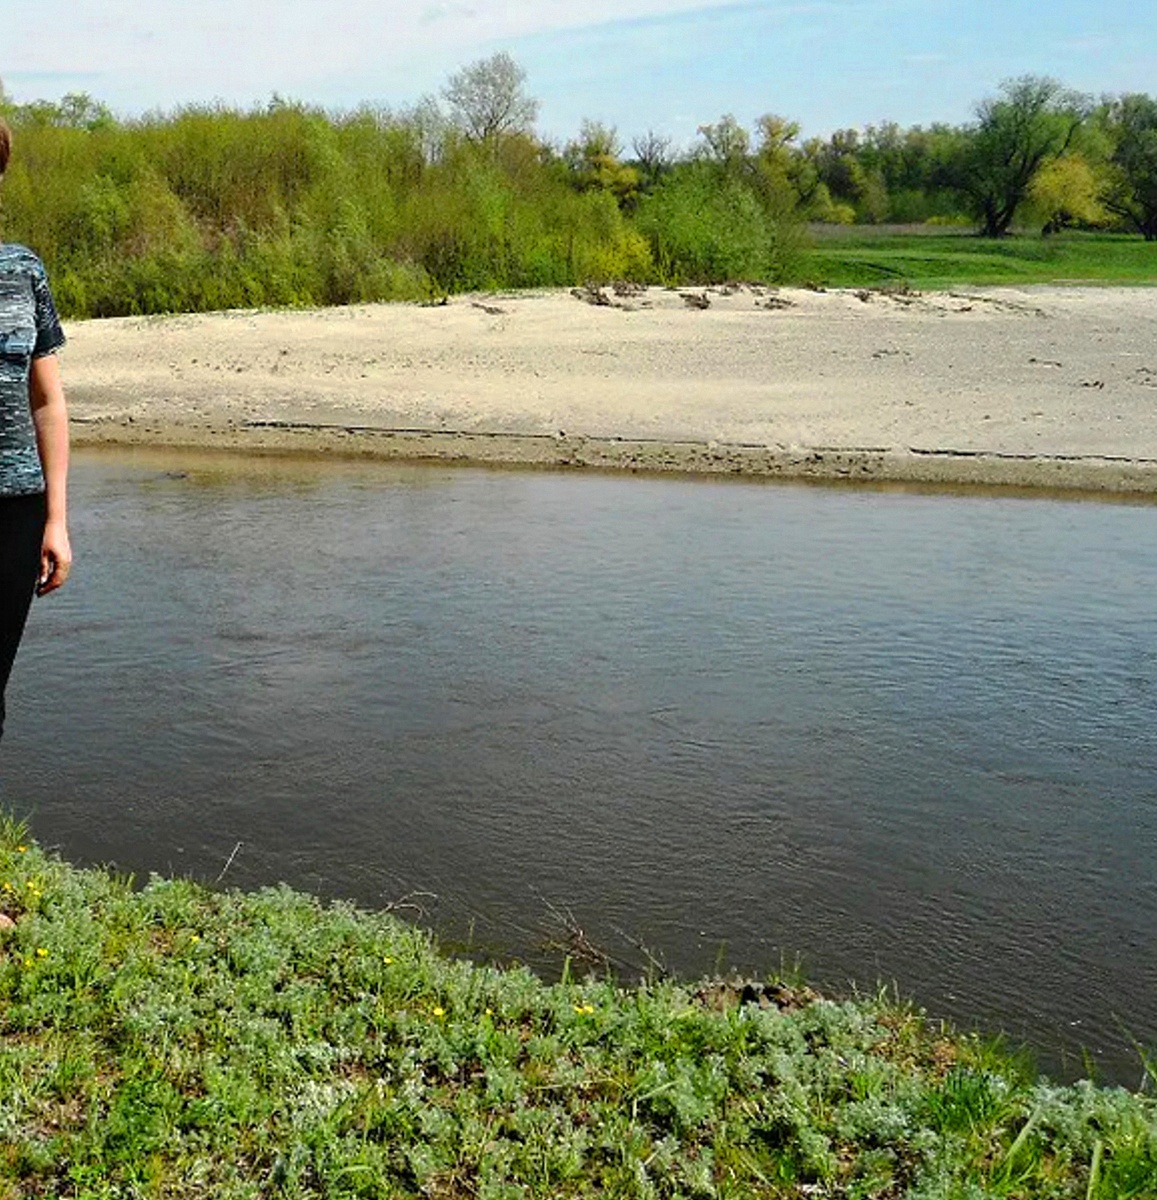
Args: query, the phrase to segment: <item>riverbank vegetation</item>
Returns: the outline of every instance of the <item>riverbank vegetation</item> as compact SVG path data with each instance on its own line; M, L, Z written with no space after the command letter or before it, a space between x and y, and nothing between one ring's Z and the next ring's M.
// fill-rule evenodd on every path
M274 305L317 305L393 299L430 299L455 291L560 286L616 280L670 284L751 281L865 286L884 281L923 285L1043 280L1157 281L1157 99L1142 94L1091 100L1038 76L1010 81L978 105L969 125L901 128L892 123L807 139L790 119L765 114L750 129L728 114L701 127L694 145L680 150L652 131L625 143L615 130L587 121L570 141L552 145L533 131L537 108L518 65L501 53L456 73L438 98L398 111L368 106L338 114L280 98L250 111L211 105L121 119L88 95L17 105L0 96L0 110L15 130L16 152L1 195L3 236L35 247L49 265L60 309L77 317ZM826 230L894 228L889 241L832 241ZM894 227L940 230L944 237L909 239Z
M524 969L477 966L441 955L426 934L390 916L323 904L282 887L243 895L155 877L142 889L106 871L77 869L40 849L12 819L2 819L0 840L0 1197L489 1197L906 1197L941 1200L993 1197L1109 1199L1152 1197L1157 1174L1157 1104L1151 1096L1083 1083L1062 1087L1034 1078L1022 1063L974 1037L957 1034L884 996L838 1002L787 983L618 984L572 976L548 985Z

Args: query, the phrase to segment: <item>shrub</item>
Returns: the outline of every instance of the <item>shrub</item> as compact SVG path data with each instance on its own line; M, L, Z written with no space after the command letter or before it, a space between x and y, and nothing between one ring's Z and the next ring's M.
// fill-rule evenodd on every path
M695 163L673 172L638 206L637 226L650 242L652 255L663 278L674 283L722 280L779 280L786 276L795 221L772 218L753 188L743 178L721 177L708 163Z

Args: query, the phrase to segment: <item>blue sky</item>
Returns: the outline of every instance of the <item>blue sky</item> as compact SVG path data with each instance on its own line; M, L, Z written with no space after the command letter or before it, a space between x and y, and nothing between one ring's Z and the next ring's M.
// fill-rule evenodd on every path
M247 105L279 94L342 109L367 100L401 107L438 91L454 68L502 49L511 52L528 71L528 91L542 101L539 130L557 141L573 135L584 116L615 125L625 140L650 128L687 145L699 126L729 111L746 124L768 111L799 121L806 136L891 119L903 124L968 121L973 104L1009 77L1027 73L1052 75L1080 91L1157 91L1157 28L1151 0L747 0L583 0L340 0L38 0L33 21L24 2L0 0L6 33L0 53L0 78L14 99L56 98L68 91L86 91L125 114L215 99Z

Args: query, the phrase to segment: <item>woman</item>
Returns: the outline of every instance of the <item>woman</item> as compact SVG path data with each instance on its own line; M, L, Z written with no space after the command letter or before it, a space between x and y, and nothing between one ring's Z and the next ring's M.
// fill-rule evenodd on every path
M30 250L18 245L0 243L0 736L4 720L4 693L34 592L41 596L62 586L69 574L71 554L66 522L66 481L68 461L67 414L55 351L65 343L42 264ZM11 150L10 129L0 120L0 179L6 170Z

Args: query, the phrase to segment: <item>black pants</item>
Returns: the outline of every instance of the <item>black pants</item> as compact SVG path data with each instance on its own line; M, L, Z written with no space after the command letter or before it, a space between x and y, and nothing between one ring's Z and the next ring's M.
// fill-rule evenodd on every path
M3 732L5 711L4 694L16 653L20 642L39 573L41 550L46 514L46 500L43 494L0 498L0 737Z

